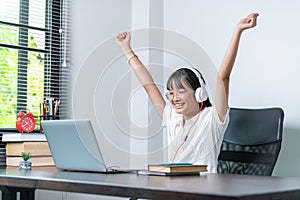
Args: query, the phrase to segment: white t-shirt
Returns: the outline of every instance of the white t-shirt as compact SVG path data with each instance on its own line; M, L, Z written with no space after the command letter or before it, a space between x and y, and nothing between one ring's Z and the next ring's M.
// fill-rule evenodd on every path
M185 122L185 124L183 127L183 118L182 114L177 114L174 108L170 105L166 104L163 114L163 126L166 127L168 136L168 162L187 162L195 164L204 164L208 165L208 172L213 173L217 173L217 160L225 131L228 125L229 117L228 110L224 122L221 122L219 118L216 110L214 106L205 108L198 114ZM186 141L183 140L187 137Z

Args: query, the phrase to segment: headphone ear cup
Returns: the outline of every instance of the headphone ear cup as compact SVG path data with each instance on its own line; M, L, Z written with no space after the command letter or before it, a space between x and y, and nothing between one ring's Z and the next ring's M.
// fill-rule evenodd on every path
M200 103L206 101L208 97L208 93L204 88L200 87L196 89L195 94L195 98L198 103Z

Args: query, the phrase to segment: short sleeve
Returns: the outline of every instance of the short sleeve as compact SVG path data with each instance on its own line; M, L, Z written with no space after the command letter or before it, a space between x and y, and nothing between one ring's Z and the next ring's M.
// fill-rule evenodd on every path
M218 130L221 132L219 133L224 132L219 130L222 130L223 130L227 128L230 118L229 120L229 109L227 109L227 110L223 123L220 119L215 106L213 106L213 120L215 125L217 126L217 130Z

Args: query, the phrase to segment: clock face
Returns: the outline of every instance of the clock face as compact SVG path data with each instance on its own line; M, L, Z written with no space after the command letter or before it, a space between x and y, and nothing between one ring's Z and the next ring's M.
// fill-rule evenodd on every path
M20 119L20 123L21 129L25 132L32 132L34 129L36 124L34 118L31 117L27 115L26 115Z
M20 112L19 111L18 116L16 123L16 127L19 132L27 132L27 133L31 132L35 129L36 123L33 115L30 111L28 114L23 113L25 112Z

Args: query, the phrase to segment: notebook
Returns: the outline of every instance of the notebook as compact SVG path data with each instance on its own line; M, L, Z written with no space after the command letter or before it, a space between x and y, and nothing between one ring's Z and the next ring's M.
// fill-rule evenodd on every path
M134 171L132 170L122 170L108 167L105 163L98 143L95 134L91 121L87 119L74 119L70 120L48 120L40 121L45 134L56 168L63 170L80 171L101 172L105 173L124 172Z

